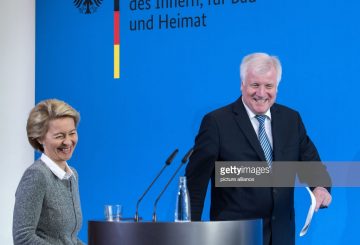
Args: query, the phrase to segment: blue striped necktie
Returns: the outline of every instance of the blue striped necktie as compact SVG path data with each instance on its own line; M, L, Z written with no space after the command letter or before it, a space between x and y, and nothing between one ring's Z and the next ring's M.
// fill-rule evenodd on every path
M259 140L265 156L265 158L267 162L269 167L271 167L273 158L272 154L272 148L270 144L269 140L266 134L265 127L265 122L266 116L264 115L256 115L256 119L259 121L259 125L258 136Z

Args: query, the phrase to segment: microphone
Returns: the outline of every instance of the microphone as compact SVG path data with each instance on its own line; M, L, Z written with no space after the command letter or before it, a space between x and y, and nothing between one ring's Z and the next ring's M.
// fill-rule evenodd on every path
M181 162L181 163L176 170L167 183L164 188L159 195L156 200L154 204L153 213L152 221L155 222L156 222L157 218L156 213L157 204L163 194L170 184L181 168L187 162L189 158L193 152L193 148L190 148L189 150L182 159Z
M140 202L141 202L144 197L153 185L162 173L167 166L169 166L177 154L178 153L178 149L175 149L172 153L167 159L164 165L153 181L151 183L145 191L141 196L137 202L136 209L135 217L134 218L135 222L138 222L139 220L138 210Z

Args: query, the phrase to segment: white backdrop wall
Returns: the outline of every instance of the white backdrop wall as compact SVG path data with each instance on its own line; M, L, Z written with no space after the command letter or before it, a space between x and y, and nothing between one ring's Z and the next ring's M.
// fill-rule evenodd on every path
M6 245L13 244L12 237L12 217L14 202L14 194L18 183L24 170L33 162L33 151L27 141L25 128L27 116L31 108L34 104L35 88L34 84L35 56L35 0L0 0L0 113L1 117L0 124L0 156L1 154L0 201L1 205L0 212L0 244Z

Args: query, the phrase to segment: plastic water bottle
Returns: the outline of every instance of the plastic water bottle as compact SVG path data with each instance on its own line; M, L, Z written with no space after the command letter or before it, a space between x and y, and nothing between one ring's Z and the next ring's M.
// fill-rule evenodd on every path
M189 193L187 188L187 184L186 177L182 175L179 179L179 186L177 196L175 214L175 222L190 222L191 220L190 202Z

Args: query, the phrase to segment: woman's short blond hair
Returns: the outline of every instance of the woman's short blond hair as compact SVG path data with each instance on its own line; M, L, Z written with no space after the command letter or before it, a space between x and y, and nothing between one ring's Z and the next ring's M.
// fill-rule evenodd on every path
M80 119L80 113L68 104L63 101L55 99L48 99L40 102L32 109L29 115L27 122L27 135L29 143L33 146L34 149L43 152L44 150L43 146L38 142L44 137L48 130L48 126L50 121L56 119L65 117L69 117L73 118L76 129Z

